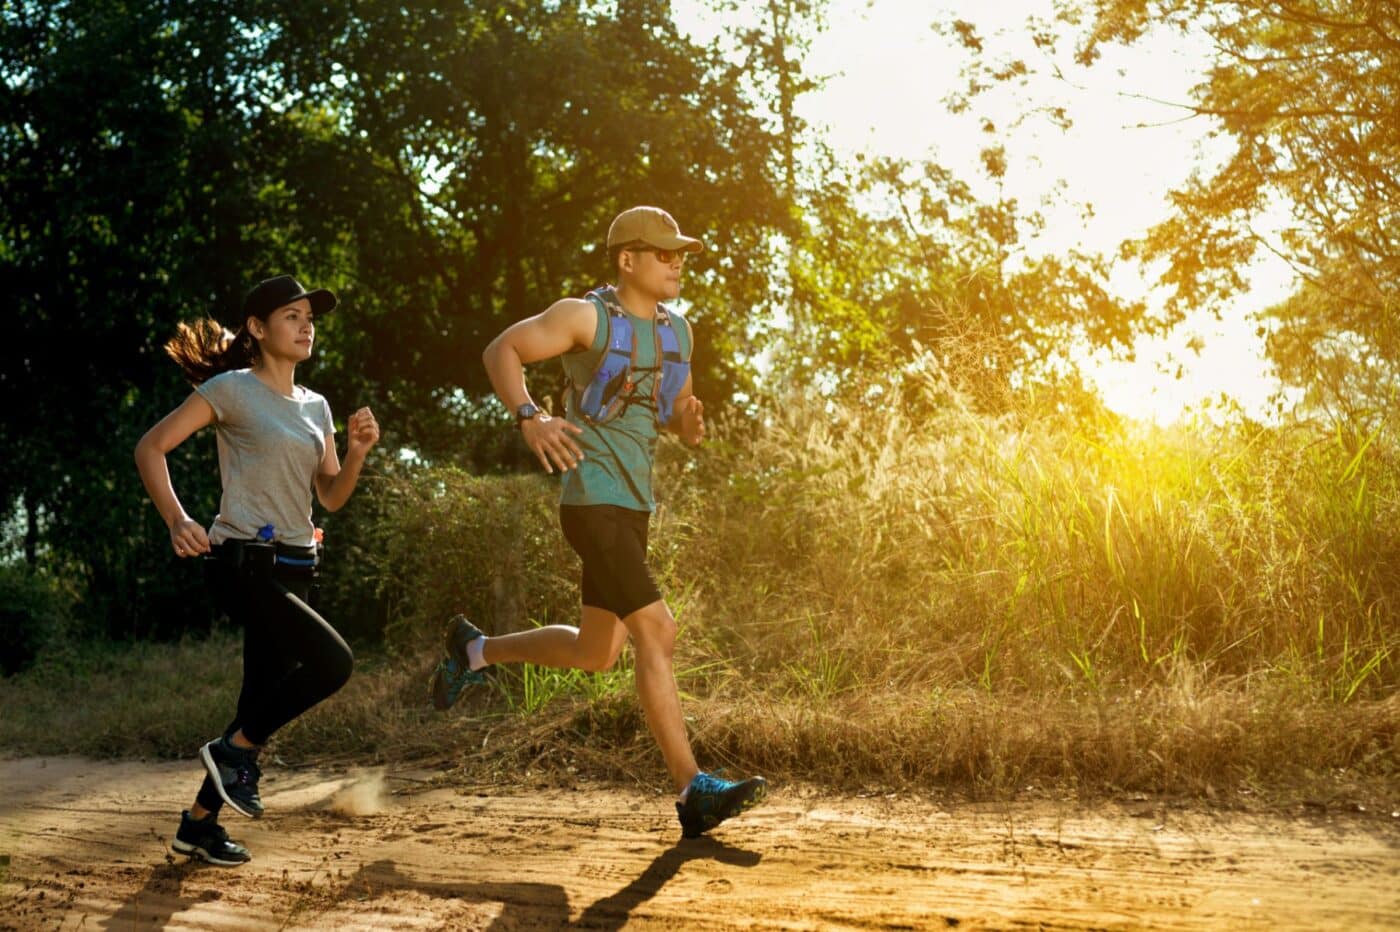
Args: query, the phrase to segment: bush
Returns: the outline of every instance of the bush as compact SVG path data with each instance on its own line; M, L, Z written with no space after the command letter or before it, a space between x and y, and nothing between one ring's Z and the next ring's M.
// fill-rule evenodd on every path
M28 668L46 644L62 635L70 625L72 597L62 586L44 574L30 570L22 565L0 565L0 675L11 675Z
M357 502L354 522L328 523L326 565L321 597L325 613L332 622L365 638L382 639L393 650L420 647L435 640L447 616L464 612L490 634L504 634L538 623L576 623L578 611L578 561L558 530L556 511L557 487L543 476L480 477L452 468L437 468L367 481Z

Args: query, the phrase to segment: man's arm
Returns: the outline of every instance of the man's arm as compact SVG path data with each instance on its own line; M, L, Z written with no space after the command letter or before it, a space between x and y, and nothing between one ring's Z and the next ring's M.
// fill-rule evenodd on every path
M703 404L693 393L692 376L688 375L674 402L672 418L663 428L676 434L688 445L697 446L703 440L705 433L703 414Z
M542 313L513 324L494 339L483 352L483 362L493 389L512 415L525 403L533 403L524 380L524 365L590 347L597 328L596 310L588 300L562 299ZM542 413L520 425L526 443L540 460L546 471L552 473L555 465L563 472L573 467L584 455L570 435L581 433L581 429L561 418L554 418Z

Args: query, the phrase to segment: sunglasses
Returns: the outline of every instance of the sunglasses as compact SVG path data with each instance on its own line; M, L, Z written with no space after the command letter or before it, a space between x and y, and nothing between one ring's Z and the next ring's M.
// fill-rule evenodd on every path
M663 264L670 265L678 262L684 264L687 258L686 250L670 249L664 249L644 244L637 244L624 247L627 251L638 252L650 252L655 254L658 261Z

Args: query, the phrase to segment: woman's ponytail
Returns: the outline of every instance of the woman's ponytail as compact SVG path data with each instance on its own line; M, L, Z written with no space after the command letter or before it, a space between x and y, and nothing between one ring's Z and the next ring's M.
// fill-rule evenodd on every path
M165 351L181 369L186 379L193 385L198 385L225 371L247 367L256 357L258 350L256 341L246 328L241 328L236 335L226 330L213 319L206 318L189 323L178 323L175 335L164 346Z

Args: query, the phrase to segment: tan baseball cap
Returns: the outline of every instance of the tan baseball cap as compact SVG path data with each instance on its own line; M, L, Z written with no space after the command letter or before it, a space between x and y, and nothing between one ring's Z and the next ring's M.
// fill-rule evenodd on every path
M607 236L607 248L639 242L659 248L698 252L703 250L703 244L697 239L681 234L678 224L667 211L651 206L637 206L624 211L615 218L609 228Z

